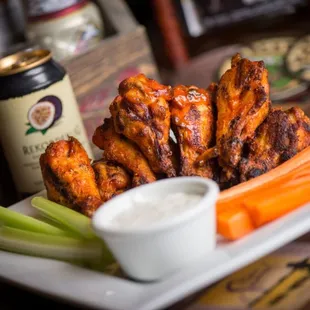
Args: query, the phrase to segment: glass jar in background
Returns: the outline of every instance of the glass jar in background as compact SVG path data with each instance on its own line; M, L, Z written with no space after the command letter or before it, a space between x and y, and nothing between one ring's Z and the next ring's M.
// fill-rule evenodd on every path
M26 20L26 36L27 40L42 47L51 50L54 58L59 61L81 54L94 47L104 38L104 23L99 8L93 2L86 0L25 0L24 5Z

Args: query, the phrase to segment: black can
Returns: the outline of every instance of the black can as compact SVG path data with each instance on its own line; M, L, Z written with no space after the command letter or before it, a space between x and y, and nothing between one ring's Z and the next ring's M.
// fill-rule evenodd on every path
M38 50L24 51L0 59L0 135L2 148L18 193L24 197L45 190L39 160L49 143L66 138L70 135L78 139L82 144L91 158L93 157L79 109L72 87L70 79L65 69L53 59L50 51L39 49Z

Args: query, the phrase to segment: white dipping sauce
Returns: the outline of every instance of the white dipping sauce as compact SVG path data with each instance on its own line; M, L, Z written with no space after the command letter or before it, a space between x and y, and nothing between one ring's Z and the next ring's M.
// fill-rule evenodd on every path
M122 212L121 212L114 217L111 224L120 227L140 228L144 227L149 226L154 223L174 217L196 206L202 198L202 196L198 194L178 193L171 193L165 197L161 197L149 199L144 197L144 198L137 199L132 201L130 206Z

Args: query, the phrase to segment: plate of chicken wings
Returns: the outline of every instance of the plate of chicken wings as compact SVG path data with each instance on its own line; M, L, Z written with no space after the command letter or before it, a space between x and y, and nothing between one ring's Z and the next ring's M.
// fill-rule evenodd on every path
M310 231L310 196L305 194L310 190L310 120L299 107L286 109L272 106L269 93L268 73L263 61L251 61L236 54L231 61L231 68L224 73L218 82L202 88L191 85L168 86L148 78L142 73L128 78L120 83L117 95L109 107L110 114L94 132L92 141L102 152L102 159L91 160L80 142L74 137L50 143L39 159L46 190L33 196L42 195L52 201L91 218L98 208L108 201L130 189L168 178L190 176L211 179L219 185L220 199L217 212L219 226L216 249L208 257L162 281L141 283L125 277L102 273L60 261L0 251L0 277L39 292L91 308L120 310L125 309L145 310L160 309L181 300ZM31 197L8 208L24 214L31 214Z
M141 74L126 79L119 84L119 93L109 107L110 115L94 132L92 141L102 152L102 158L92 162L79 142L73 136L67 140L50 144L40 159L42 172L48 196L52 200L80 211L90 217L99 205L128 189L159 180L179 176L198 176L212 179L217 182L222 191L232 188L264 174L279 166L310 146L310 120L299 107L293 107L287 110L272 106L269 94L268 72L263 61L251 61L236 54L232 59L231 68L225 72L218 83L213 83L204 89L193 86L178 85L174 87L163 85Z

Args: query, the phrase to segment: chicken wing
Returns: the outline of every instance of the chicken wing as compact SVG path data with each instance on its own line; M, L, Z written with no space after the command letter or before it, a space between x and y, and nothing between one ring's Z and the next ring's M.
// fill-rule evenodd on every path
M206 90L193 86L177 85L173 90L173 98L171 102L171 115L172 129L177 139L180 150L180 170L179 174L182 176L200 176L208 178L213 178L213 173L212 168L207 161L203 166L198 166L195 162L198 156L209 148L213 138L215 128L213 112L210 94Z
M91 218L93 213L103 202L101 199L99 191L96 185L95 176L90 160L85 150L78 140L73 137L69 137L68 141L62 140L49 144L44 153L40 157L40 165L44 182L47 192L48 199L73 209Z
M228 182L233 178L237 178L237 174L238 166L240 161L244 143L254 135L256 129L266 118L270 108L268 73L263 61L251 61L242 57L237 53L232 59L231 69L226 71L219 81L216 98L217 111L216 134L216 144L215 148L209 149L197 159L200 163L210 158L218 156L218 160L219 164L222 168L222 179Z
M116 132L125 136L137 145L148 160L152 170L156 173L163 173L170 177L176 176L172 161L172 152L169 145L170 119L170 115L169 106L167 100L171 100L171 87L162 85L142 74L138 74L121 82L119 88L119 94L110 106L110 111L113 119Z
M273 108L264 122L258 128L255 136L248 144L249 152L246 158L242 158L240 165L240 181L243 182L256 177L274 168L292 157L299 152L310 145L310 120L299 107L294 107L285 111L281 108Z
M99 190L101 198L104 202L109 200L115 196L125 191L130 188L131 184L131 180L130 176L125 169L113 162L109 161L102 160L98 160L91 165L95 173L96 180L97 186Z
M245 141L253 136L257 127L264 121L268 114L270 106L268 74L263 61L251 61L243 58L238 54L232 58L232 67L221 77L217 94L217 104L218 114L216 138L217 145L220 157L220 164L223 166L227 165L233 167L237 166L241 158L242 147Z
M136 145L135 145L125 137L119 134L115 131L112 118L105 118L104 123L95 130L92 140L95 145L104 151L103 155L104 159L116 162L118 163L128 170L132 174L135 179L135 184L139 185L149 183L156 181L156 178L147 161Z

